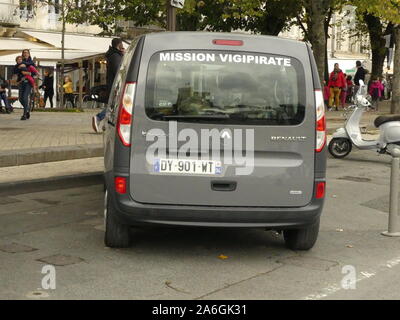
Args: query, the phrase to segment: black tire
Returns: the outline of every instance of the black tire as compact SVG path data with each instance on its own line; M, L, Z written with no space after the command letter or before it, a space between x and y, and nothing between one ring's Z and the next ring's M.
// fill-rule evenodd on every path
M109 196L107 192L105 194L105 236L104 241L106 246L112 248L125 248L130 246L130 227L119 222L116 217L116 211Z
M283 233L286 247L292 250L308 250L312 248L317 240L319 231L320 219L319 219L311 225L307 226L306 228L298 229L294 229L284 230Z
M335 158L336 158L340 159L345 157L351 152L352 148L352 144L350 140L346 138L333 138L330 142L328 146L329 153Z

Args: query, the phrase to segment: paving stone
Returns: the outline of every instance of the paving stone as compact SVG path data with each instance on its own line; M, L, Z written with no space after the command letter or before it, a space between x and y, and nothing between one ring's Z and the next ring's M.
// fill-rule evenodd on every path
M62 255L58 254L38 259L36 260L44 263L56 266L65 266L75 264L84 261L84 259L77 257L67 255Z
M38 250L38 249L28 246L16 243L10 243L8 244L0 245L0 251L6 252L9 253L17 253L30 252Z

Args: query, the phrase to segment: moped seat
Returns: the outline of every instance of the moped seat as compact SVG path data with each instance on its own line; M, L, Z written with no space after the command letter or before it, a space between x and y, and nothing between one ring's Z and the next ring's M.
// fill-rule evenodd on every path
M375 119L374 122L375 127L377 127L377 128L383 124L389 122L396 121L400 121L400 115L397 115L393 116L380 116Z

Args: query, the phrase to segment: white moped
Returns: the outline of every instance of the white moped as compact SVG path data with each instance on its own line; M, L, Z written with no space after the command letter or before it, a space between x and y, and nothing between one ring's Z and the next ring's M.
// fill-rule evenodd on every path
M384 154L385 153L391 154L391 150L400 148L400 115L392 116L380 116L375 119L374 124L379 129L380 133L378 140L363 140L360 128L360 121L364 111L371 106L371 105L367 98L367 86L360 80L360 87L355 97L355 105L354 110L345 123L345 126L336 130L328 146L328 149L331 155L336 158L345 158L351 151L353 145L359 149L364 150L376 150L380 153Z

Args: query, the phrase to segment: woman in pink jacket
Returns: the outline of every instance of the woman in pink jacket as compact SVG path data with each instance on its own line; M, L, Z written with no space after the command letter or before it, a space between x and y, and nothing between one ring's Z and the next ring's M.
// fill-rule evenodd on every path
M382 95L382 91L384 90L383 84L376 78L378 77L373 77L372 80L369 91L370 96L371 94L372 100L372 106L377 112L378 108L378 104L380 99Z

